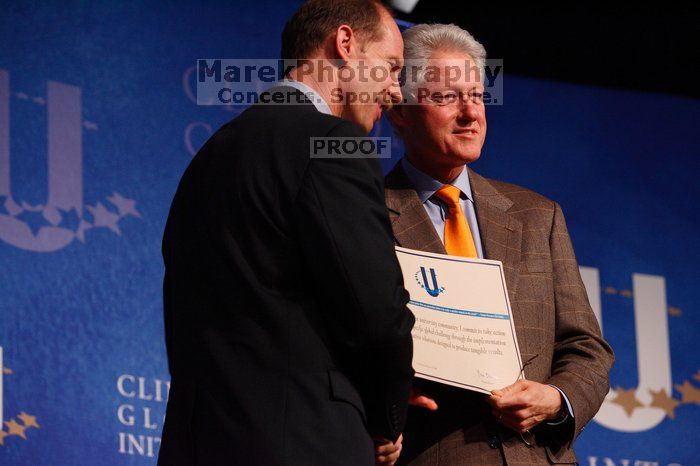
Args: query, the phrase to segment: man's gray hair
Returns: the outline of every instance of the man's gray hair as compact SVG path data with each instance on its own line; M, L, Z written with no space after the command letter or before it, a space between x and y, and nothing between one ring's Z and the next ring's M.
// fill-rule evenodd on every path
M467 31L454 24L420 24L403 31L404 49L404 54L406 66L402 91L407 97L415 95L416 89L424 80L429 60L438 50L463 53L468 54L474 62L471 66L477 68L482 83L484 79L484 72L487 54L483 45L479 42ZM414 71L411 67L416 67Z

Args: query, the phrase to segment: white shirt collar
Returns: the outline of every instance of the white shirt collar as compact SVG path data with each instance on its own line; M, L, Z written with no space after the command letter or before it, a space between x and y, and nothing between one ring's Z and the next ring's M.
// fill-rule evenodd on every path
M333 115L329 106L319 93L306 84L302 82L294 80L285 79L280 81L278 85L292 87L304 93L306 96L313 104L319 112L329 115Z

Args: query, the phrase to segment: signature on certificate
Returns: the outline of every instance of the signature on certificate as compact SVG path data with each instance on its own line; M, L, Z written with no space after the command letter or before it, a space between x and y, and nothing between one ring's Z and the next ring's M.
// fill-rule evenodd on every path
M482 382L488 384L493 384L498 382L502 380L501 378L490 374L488 372L477 369L477 372L481 381Z

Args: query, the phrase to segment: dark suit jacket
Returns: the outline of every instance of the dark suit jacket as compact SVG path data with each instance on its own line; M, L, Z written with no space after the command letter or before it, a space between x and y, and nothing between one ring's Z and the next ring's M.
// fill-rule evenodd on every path
M377 159L310 159L310 137L360 137L366 135L353 123L318 112L298 91L288 87L282 89L304 105L256 104L217 131L196 155L181 180L169 214L163 242L165 333L172 382L158 464L249 465L373 465L373 446L370 434L396 439L403 427L411 376L413 316L405 306L407 301L383 196L383 179Z
M609 388L608 374L613 361L613 351L602 338L598 324L587 299L561 209L556 203L525 188L481 177L470 169L470 179L485 258L502 261L522 359L524 363L534 357L525 370L526 379L557 386L568 396L576 418L558 426L541 425L534 429L537 444L529 448L517 434L497 424L480 394L425 381L418 381L426 392L435 396L440 408L434 413L410 407L401 462L419 465L504 465L531 464L572 463L576 461L572 448L572 442L598 410ZM385 178L385 194L396 243L407 248L445 254L445 250L423 206L399 164Z

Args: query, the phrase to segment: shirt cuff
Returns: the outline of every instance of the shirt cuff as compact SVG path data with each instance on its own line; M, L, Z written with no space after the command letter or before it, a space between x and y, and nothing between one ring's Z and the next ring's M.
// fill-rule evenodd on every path
M548 421L547 424L554 426L559 425L567 421L569 417L574 418L573 410L570 402L568 398L563 391L554 385L549 385L556 389L562 396L565 402L566 408L566 412L559 418L552 421Z

